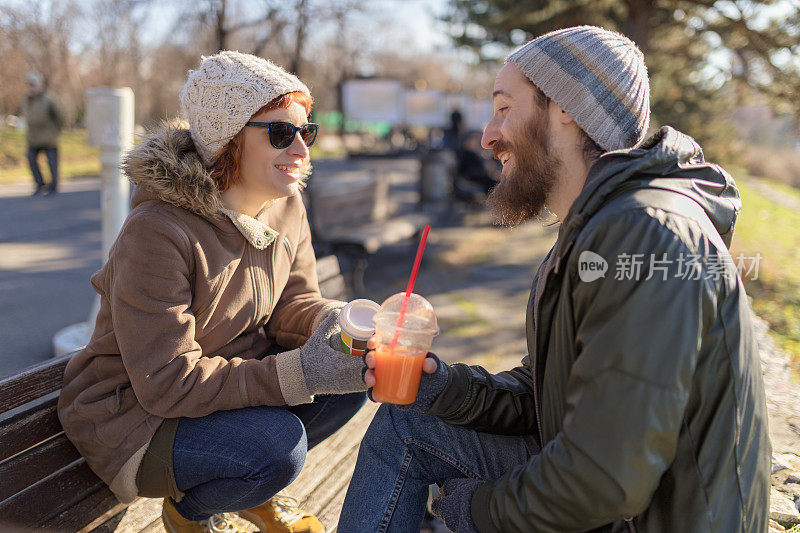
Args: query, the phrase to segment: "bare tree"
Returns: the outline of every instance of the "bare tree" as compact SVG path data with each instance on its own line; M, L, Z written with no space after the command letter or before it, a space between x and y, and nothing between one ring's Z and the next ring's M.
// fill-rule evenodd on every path
M800 125L800 68L796 59L800 53L800 3L796 0L531 0L450 0L449 13L442 17L450 24L454 43L468 48L485 58L496 56L498 50L509 50L529 39L557 28L583 24L593 24L624 32L636 42L646 56L651 81L654 124L669 123L691 132L705 142L719 139L719 145L726 145L730 128L720 126L743 89L763 94L775 108L792 112Z
M0 53L3 59L4 76L0 89L0 114L17 113L26 92L25 74L32 69L42 72L73 115L80 121L86 88L97 85L130 86L136 93L136 121L151 125L158 119L176 115L178 108L178 94L189 69L197 66L201 54L212 54L221 49L239 49L267 58L296 72L314 91L316 109L341 109L339 89L343 81L361 73L365 67L374 72L396 75L403 79L429 78L434 85L443 85L447 76L443 63L388 51L396 45L393 39L375 39L375 24L384 27L389 22L375 23L384 14L386 5L360 0L205 0L198 2L135 0L46 0L24 3L13 0L0 0ZM163 34L143 33L142 27L164 26ZM171 28L164 16L175 17ZM159 16L158 24L151 24Z
M291 24L289 14L293 11L294 5L288 4L283 0L263 0L248 5L248 12L254 12L257 16L249 17L237 16L236 8L241 7L241 3L229 0L207 0L206 2L187 4L175 26L186 26L187 20L192 31L202 33L210 33L209 46L211 52L232 49L239 35L245 32L250 40L251 44L242 48L256 54L262 52L275 38L281 31Z
M69 47L74 40L75 21L80 17L81 8L74 0L65 0L60 2L35 2L18 6L0 6L0 29L3 41L3 47L8 50L8 55L4 54L4 70L8 61L18 76L28 71L36 71L42 74L48 87L71 108L81 97L81 89L74 74L74 59ZM4 102L3 112L15 112L25 95L26 87L17 78L16 82L2 84L0 101ZM16 105L11 104L12 100L18 101Z
M290 70L300 77L300 71L301 67L302 55L306 33L308 28L309 16L309 2L306 0L298 0L296 10L296 16L295 20L296 28L296 36L294 46L294 51L290 66Z
M269 1L265 6L265 13L260 19L249 24L241 29L249 30L257 36L253 39L254 43L250 48L250 53L256 55L262 55L269 47L277 44L282 28L289 25L289 18L287 12L279 5Z
M350 20L354 14L363 12L365 3L361 0L345 0L330 7L330 15L336 25L336 32L332 49L337 53L334 62L336 69L334 83L336 110L343 115L343 94L342 89L345 81L355 75L357 61L360 54L360 49L357 37L350 26ZM344 133L344 121L342 120L339 126L339 134Z
M92 78L93 83L108 86L137 86L141 80L139 66L142 60L142 49L138 31L142 26L150 2L146 0L96 0L88 9L94 32L94 38L92 42L95 60Z

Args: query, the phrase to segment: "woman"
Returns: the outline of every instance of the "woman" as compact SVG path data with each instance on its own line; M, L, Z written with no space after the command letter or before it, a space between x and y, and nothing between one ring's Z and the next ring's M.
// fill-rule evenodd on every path
M323 531L319 521L276 494L300 474L306 451L343 425L364 403L361 360L335 351L340 303L320 297L308 222L299 192L310 169L308 147L315 139L317 126L306 121L312 102L307 86L267 60L236 52L223 52L203 60L197 71L191 71L179 98L190 128L171 126L139 145L126 158L122 167L135 187L132 209L103 268L92 277L91 283L102 298L92 341L67 364L58 411L65 432L90 465L124 503L138 496L165 497L162 518L167 531L203 531L221 512L238 511L265 531Z

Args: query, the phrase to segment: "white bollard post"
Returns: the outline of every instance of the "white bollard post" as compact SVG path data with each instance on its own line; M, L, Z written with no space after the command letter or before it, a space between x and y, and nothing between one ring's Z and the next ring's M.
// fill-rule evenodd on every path
M86 91L86 122L89 144L100 147L100 153L102 188L101 195L102 217L102 243L103 261L107 261L109 251L119 232L129 211L129 183L122 173L120 167L122 155L133 146L134 112L134 94L130 88L92 88ZM69 326L57 332L53 339L53 356L59 356L81 348L87 343L91 336L100 304L99 295L95 299L87 321Z

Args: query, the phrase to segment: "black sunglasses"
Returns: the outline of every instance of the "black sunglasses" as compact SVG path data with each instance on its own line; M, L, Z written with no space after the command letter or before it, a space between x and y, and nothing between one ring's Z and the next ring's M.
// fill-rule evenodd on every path
M285 149L291 145L298 131L301 137L307 148L312 146L315 140L318 131L319 125L315 123L307 123L299 127L290 122L283 121L265 122L252 122L246 122L245 126L251 126L265 128L267 129L270 143L275 149Z

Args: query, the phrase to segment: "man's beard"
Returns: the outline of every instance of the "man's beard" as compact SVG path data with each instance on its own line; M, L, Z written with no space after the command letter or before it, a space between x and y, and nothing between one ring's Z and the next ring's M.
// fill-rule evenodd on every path
M496 225L514 226L539 216L545 208L547 199L557 181L558 171L562 162L551 150L546 136L549 129L549 121L546 112L540 111L526 125L523 132L512 141L501 139L494 144L493 151L495 156L509 150L514 157L514 167L491 191L486 201L487 206L494 216Z

